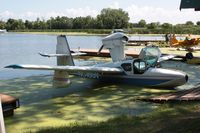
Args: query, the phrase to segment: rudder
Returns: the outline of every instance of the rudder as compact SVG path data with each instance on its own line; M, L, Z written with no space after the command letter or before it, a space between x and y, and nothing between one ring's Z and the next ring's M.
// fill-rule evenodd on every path
M74 62L71 54L69 45L67 39L65 35L61 35L57 37L56 53L57 54L64 54L68 56L58 56L57 59L57 65L59 66L63 66L67 65L74 66Z

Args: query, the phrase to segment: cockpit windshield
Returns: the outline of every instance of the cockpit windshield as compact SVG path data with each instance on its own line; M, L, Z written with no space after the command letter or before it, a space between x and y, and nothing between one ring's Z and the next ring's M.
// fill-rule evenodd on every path
M158 47L156 46L148 46L144 48L143 48L140 53L139 55L139 59L141 59L145 61L146 61L147 65L147 66L151 67L149 66L154 66L158 63L157 62L161 55L161 53Z

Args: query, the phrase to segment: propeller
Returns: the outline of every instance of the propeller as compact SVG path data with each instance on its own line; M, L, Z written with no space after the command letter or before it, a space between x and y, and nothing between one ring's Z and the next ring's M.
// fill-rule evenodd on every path
M97 54L98 56L100 54L104 46L103 44L98 51Z

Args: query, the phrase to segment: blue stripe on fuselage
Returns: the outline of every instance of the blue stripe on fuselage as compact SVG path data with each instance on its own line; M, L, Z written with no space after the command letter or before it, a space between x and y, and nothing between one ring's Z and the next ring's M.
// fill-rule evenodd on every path
M117 77L111 76L113 77L101 77L100 80L104 82L109 82L118 83L122 83L131 85L142 86L154 86L162 84L170 81L170 79L159 79L155 78L157 79L151 78L129 78L121 77Z
M127 84L131 85L140 86L157 86L164 83L168 82L172 79L166 79L166 78L164 79L160 77L150 77L152 76L148 77L142 76L142 77L138 75L139 76L127 76L126 74L120 75L104 75L106 74L102 75L97 73L88 73L76 72L78 73L73 73L73 75L79 76L85 78L90 78L97 79L104 82L119 83Z

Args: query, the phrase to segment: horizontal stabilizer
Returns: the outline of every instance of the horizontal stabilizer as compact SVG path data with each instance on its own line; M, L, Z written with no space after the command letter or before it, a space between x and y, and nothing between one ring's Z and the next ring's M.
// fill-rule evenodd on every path
M42 70L58 70L70 72L93 72L110 73L123 73L123 70L119 68L102 67L86 66L54 66L38 65L19 65L15 64L17 65L11 65L4 67L6 68L21 69L25 69Z
M80 53L71 53L72 56L77 56L86 55L88 53L82 53L78 52Z
M62 57L69 56L71 55L65 54L48 54L44 53L40 53L38 54L44 57ZM80 53L71 53L72 56L75 56L86 55L86 53L82 53L78 52Z

